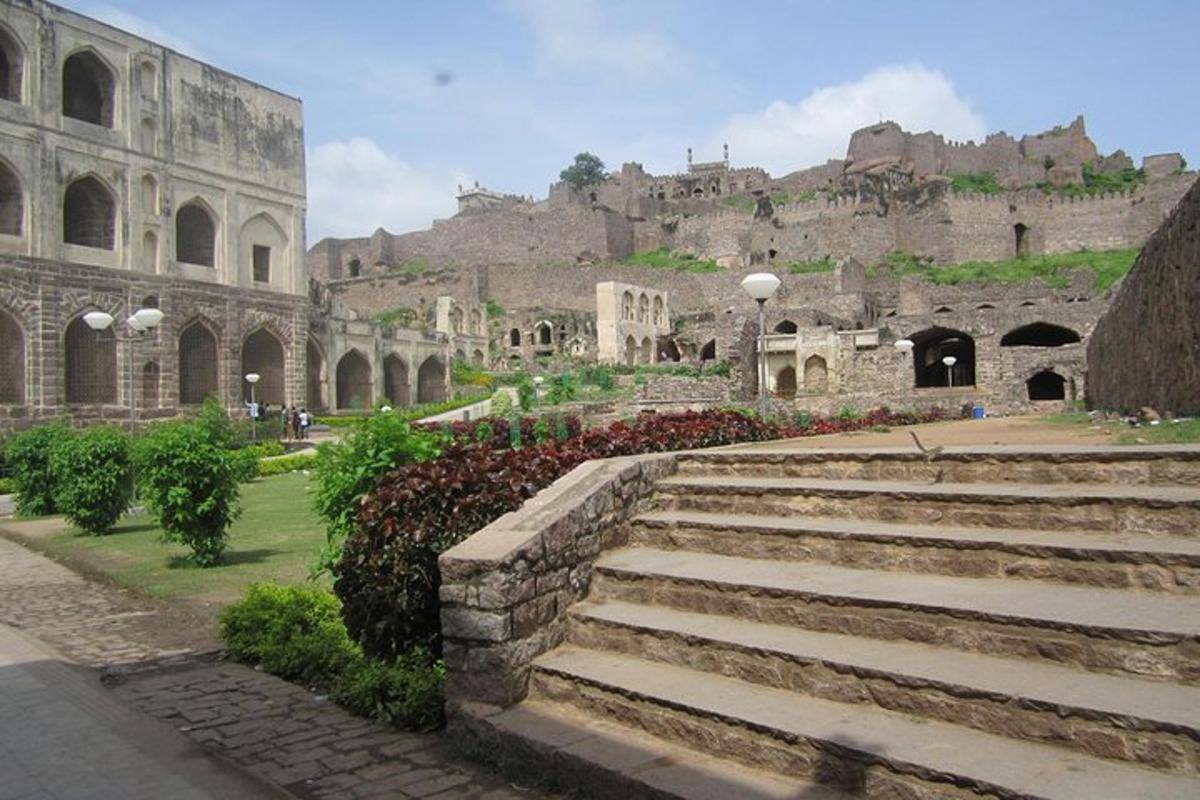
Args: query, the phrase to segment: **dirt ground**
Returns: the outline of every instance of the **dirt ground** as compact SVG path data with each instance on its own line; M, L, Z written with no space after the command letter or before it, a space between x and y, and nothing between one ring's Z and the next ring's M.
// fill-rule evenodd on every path
M1111 430L1095 425L1047 422L1043 417L1031 416L944 421L916 426L893 428L886 432L861 431L785 440L775 443L756 447L805 448L826 449L913 446L910 431L916 431L925 446L1058 445L1105 445L1115 443Z

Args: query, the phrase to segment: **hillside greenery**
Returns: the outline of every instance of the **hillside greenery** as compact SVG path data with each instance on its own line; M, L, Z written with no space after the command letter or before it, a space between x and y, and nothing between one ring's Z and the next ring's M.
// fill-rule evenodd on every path
M994 173L982 171L980 172L952 173L949 176L952 182L951 187L954 192L975 193L990 195L1002 193L1003 189L998 182Z
M1043 191L1069 197L1092 196L1109 193L1125 193L1133 191L1146 182L1144 170L1133 168L1127 168L1115 173L1098 172L1092 164L1083 164L1082 169L1083 183L1056 187L1045 183L1038 185Z
M883 264L895 276L914 276L938 285L956 285L969 282L994 283L1018 283L1038 279L1051 288L1066 288L1072 270L1091 268L1095 274L1093 289L1103 292L1128 273L1137 257L1138 249L1105 250L1021 257L999 261L973 261L950 265L935 265L927 259L900 251L889 253ZM877 266L869 271L873 277L880 270Z
M788 263L786 267L787 271L792 274L807 274L832 272L836 267L836 262L828 256L821 260L799 261L793 261Z
M668 247L661 247L656 249L633 254L626 259L624 263L656 268L669 269L682 272L701 273L720 272L724 270L715 261L704 259L698 259L695 255L684 253L673 253Z

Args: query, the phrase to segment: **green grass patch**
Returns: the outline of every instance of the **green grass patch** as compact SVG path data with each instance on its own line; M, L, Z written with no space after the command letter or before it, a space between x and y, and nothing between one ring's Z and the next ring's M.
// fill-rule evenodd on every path
M31 540L34 545L59 559L103 572L120 585L162 598L195 600L223 605L237 600L252 583L260 581L299 582L308 578L313 558L325 543L325 527L311 506L307 490L309 477L298 472L260 479L242 487L242 516L231 526L228 549L219 565L201 570L185 561L189 550L181 545L161 543L162 530L146 515L122 517L110 535L88 536L63 521L62 529Z
M753 213L756 208L756 202L755 198L750 196L741 195L739 196L731 196L723 198L719 203L723 206L747 213Z
M1003 191L994 174L990 172L978 172L954 173L950 174L952 190L956 192L969 193L976 193L989 195L998 194Z
M1049 184L1038 184L1044 191L1070 197L1092 196L1109 193L1126 193L1134 191L1147 181L1143 170L1130 167L1115 173L1097 172L1092 164L1083 164L1082 169L1083 183L1056 187Z
M831 272L836 269L836 264L831 258L827 257L825 259L808 261L792 261L787 264L787 271L792 274L801 274L824 273Z
M414 328L419 327L419 316L417 310L407 307L399 306L378 313L373 316L374 321L382 325L392 325L405 328Z
M1200 443L1200 418L1174 421L1163 421L1156 425L1145 425L1135 428L1128 428L1118 435L1117 443L1123 445L1160 444L1187 444Z
M683 254L672 253L668 247L661 247L653 250L636 253L626 259L624 263L663 269L670 269L682 272L701 273L720 272L724 271L715 261L698 258L691 254Z
M489 298L486 302L486 312L489 320L503 318L505 314L505 309L501 304L493 299Z
M1071 253L1030 256L999 261L975 261L952 265L936 265L912 254L898 251L888 254L884 262L893 275L918 277L935 285L957 285L968 282L989 283L1016 283L1039 280L1052 288L1064 288L1068 285L1071 271L1088 268L1095 272L1093 287L1096 291L1104 291L1129 272L1138 254L1137 248L1103 251L1082 251ZM871 272L873 277L879 271L873 268Z

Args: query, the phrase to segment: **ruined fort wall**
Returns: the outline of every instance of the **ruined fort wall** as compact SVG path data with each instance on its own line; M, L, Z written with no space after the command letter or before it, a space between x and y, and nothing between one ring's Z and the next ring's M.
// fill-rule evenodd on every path
M1200 182L1195 182L1171 215L1148 240L1133 268L1120 287L1109 310L1097 326L1088 347L1089 381L1088 400L1091 407L1131 411L1148 405L1162 412L1200 414Z

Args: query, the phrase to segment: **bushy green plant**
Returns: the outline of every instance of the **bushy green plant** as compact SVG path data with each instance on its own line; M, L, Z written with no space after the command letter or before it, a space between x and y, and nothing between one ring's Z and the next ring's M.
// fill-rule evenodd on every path
M480 366L464 360L456 359L452 365L452 382L459 386L469 386L490 387L492 383L492 377Z
M550 378L549 385L545 400L548 405L556 405L575 400L577 396L577 385L568 372L561 375Z
M506 389L499 389L492 395L490 408L492 416L501 417L508 417L513 413L514 405L511 395Z
M56 443L73 435L65 426L55 424L32 428L12 438L5 447L5 456L17 496L16 501L18 513L24 516L36 516L50 514L56 512L55 495L57 487L56 475L51 467L50 455Z
M536 386L530 376L526 373L522 373L517 385L518 397L518 405L522 411L527 412L531 410L536 403L537 397Z
M956 192L966 192L990 195L1004 191L993 172L978 172L956 173L950 175L952 190Z
M16 494L18 490L15 480L11 478L0 477L0 495Z
M317 459L317 454L316 450L311 450L297 453L287 456L260 461L258 467L259 477L267 477L307 469L314 467Z
M373 488L378 479L391 470L408 463L437 457L442 436L431 431L415 430L400 416L388 413L365 418L338 443L328 443L320 445L315 466L315 490L313 496L315 510L327 523L327 540L318 562L318 569L325 569L339 558L343 541L353 528L359 500Z
M360 655L352 660L332 686L331 697L353 713L414 730L428 731L440 727L443 721L444 683L446 671L444 663L436 659L424 648L418 648L390 662L372 660Z
M842 405L839 409L837 415L838 420L849 421L858 420L863 417L862 411L855 407L850 405Z
M162 529L164 541L183 544L193 551L189 559L198 566L209 567L218 563L227 545L229 525L240 515L238 470L242 456L213 442L207 430L196 422L178 422L155 427L137 443L134 453L138 482L144 502Z
M486 302L486 310L487 316L490 320L502 318L505 314L505 310L502 305L493 299L489 298Z
M583 367L579 372L579 383L594 385L603 390L611 390L614 386L613 370L607 365L597 364Z
M132 480L129 438L118 429L110 426L99 426L56 440L51 451L50 468L56 479L55 505L71 523L86 532L96 535L108 532L128 507L131 495Z
M261 459L281 456L285 454L286 450L283 444L277 441L272 440L255 444L247 448L254 457Z

